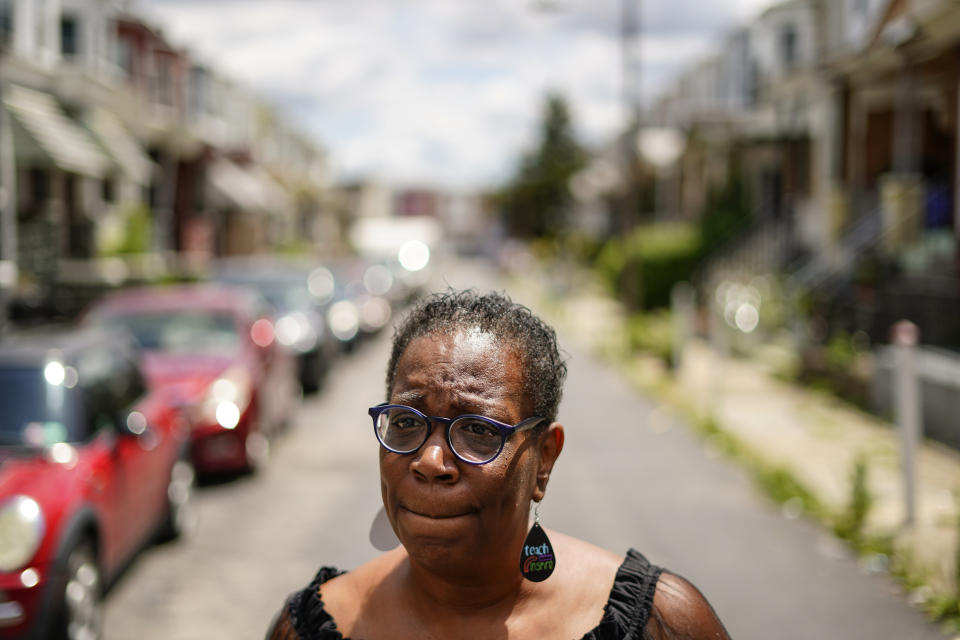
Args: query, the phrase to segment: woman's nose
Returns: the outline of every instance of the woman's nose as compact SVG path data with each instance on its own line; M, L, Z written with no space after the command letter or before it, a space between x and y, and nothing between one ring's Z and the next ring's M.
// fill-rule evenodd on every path
M455 482L459 477L459 470L455 456L450 450L446 438L446 429L444 424L435 424L427 440L415 454L411 464L411 469L415 475L425 480L433 482Z

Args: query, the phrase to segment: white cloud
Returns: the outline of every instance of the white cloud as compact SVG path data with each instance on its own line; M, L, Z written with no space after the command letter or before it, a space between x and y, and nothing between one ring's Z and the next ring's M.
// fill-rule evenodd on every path
M433 182L456 187L483 186L504 178L535 133L544 92L554 90L569 97L581 137L597 145L613 136L622 123L619 30L621 0L552 0L549 11L537 9L545 0L486 0L482 2L359 0L143 0L176 41L185 44L207 61L286 108L309 127L329 150L335 165L348 174L372 173L393 181ZM642 95L649 96L685 65L704 55L722 32L760 10L763 0L646 0L642 17Z

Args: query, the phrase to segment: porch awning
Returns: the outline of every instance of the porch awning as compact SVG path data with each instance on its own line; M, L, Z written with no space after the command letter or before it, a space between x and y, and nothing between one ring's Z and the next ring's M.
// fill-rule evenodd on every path
M96 108L86 114L84 121L88 128L115 162L121 171L137 184L144 185L148 184L155 167L154 163L144 152L141 146L132 136L116 116L101 108Z
M14 136L15 149L18 157L43 156L62 170L98 178L102 178L111 166L111 162L84 128L67 116L55 98L50 94L11 84L4 93L4 104L15 119Z
M260 211L273 214L285 211L290 205L290 199L285 190L258 168L246 168L226 159L220 159L213 163L208 172L210 184L219 195L229 203L244 211Z

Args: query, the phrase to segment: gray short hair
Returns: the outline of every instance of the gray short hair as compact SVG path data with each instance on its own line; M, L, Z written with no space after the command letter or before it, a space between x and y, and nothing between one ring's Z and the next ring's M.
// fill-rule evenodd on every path
M413 339L431 334L451 334L457 331L477 327L516 347L522 359L524 387L524 396L532 402L534 415L544 418L546 425L555 421L567 371L566 363L561 357L554 329L524 306L514 302L504 293L479 294L473 289L460 291L451 289L424 297L411 309L395 330L386 379L387 398L392 394L398 362L404 351Z

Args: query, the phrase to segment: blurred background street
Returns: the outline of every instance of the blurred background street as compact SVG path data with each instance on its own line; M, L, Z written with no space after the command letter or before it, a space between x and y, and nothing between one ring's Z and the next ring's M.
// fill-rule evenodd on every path
M805 522L784 518L780 508L759 492L745 473L731 466L654 401L637 393L620 373L575 345L574 336L560 336L569 349L570 378L560 413L569 437L540 513L545 525L621 552L633 546L697 583L708 596L734 638L942 638L941 633L907 602L886 575L865 569L832 537ZM190 544L162 546L145 555L120 582L107 607L107 638L259 638L285 594L307 583L318 566L354 567L378 553L369 542L369 528L380 503L376 445L364 408L382 399L383 373L390 346L384 335L361 348L320 396L307 400L288 434L276 445L269 468L257 476L201 488L197 499L202 525ZM451 285L502 289L506 283L475 263L445 265L444 272Z
M398 318L418 297L448 286L503 290L554 323L570 356L570 380L560 414L570 437L542 510L543 524L620 552L632 546L701 586L735 638L960 638L960 6L947 0L494 0L484 3L276 0L0 0L0 485L0 637L259 638L287 593L306 583L320 563L352 568L373 555L367 533L379 500L375 444L364 410L381 399L389 336Z

